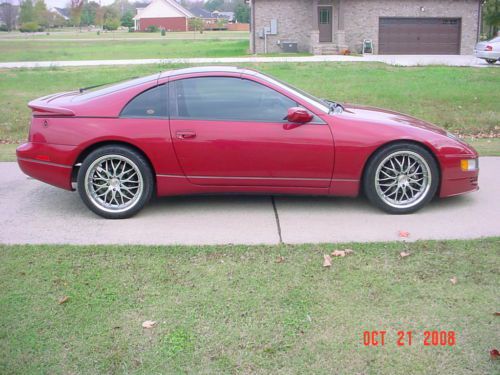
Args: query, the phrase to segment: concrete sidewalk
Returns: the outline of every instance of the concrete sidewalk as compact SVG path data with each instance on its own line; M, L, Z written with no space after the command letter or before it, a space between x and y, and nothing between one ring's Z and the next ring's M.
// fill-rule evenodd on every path
M180 244L189 245L216 244L263 244L298 243L395 241L399 239L398 230L410 231L409 240L428 239L461 239L500 235L500 201L498 197L500 190L500 157L487 157L480 160L480 191L448 199L436 200L422 210L412 215L396 216L386 214L374 208L364 199L346 199L326 197L275 197L275 210L270 196L196 196L163 198L153 201L136 217L126 220L116 221L101 219L88 210L81 201L77 193L61 190L29 178L22 174L15 163L0 163L0 243L19 244L27 243L74 244L139 244L162 245Z
M307 62L311 63L324 62L379 62L397 66L416 66L439 65L473 67L491 67L500 66L500 62L494 65L488 65L484 60L478 59L471 55L374 55L360 56L322 55L321 56L273 57L258 56L246 57L216 58L188 58L154 59L112 60L90 60L68 61L12 62L4 62L0 63L0 69L27 68L68 67L97 66L104 66L109 65L113 66L128 65L165 64L223 64L289 62Z

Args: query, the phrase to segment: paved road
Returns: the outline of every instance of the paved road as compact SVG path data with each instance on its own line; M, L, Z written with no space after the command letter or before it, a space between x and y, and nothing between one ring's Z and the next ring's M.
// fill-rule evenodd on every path
M23 175L15 163L0 163L0 243L56 243L89 244L275 244L280 242L279 227L284 243L308 243L357 241L361 242L398 240L398 230L410 231L410 240L425 239L453 239L500 235L500 157L481 158L480 191L462 196L435 201L418 213L404 216L394 216L383 213L372 207L363 199L344 199L325 197L275 197L277 217L270 196L210 196L161 198L152 203L137 216L129 220L113 221L99 218L89 211L81 202L77 193L64 191L44 184Z
M493 67L499 67L500 63L493 65L489 65L485 61L478 59L471 55L379 55L353 56L329 55L318 55L320 56L274 57L257 56L245 57L217 58L183 58L161 59L105 60L54 61L24 62L4 62L0 63L0 69L23 68L58 67L85 66L122 65L168 64L224 64L282 62L380 62L392 65L405 66L443 65L452 66Z

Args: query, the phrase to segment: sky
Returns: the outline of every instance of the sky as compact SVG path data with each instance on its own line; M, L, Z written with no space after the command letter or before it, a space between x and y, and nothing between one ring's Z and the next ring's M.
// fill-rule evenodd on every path
M45 0L45 2L48 8L57 7L63 8L67 7L70 3L71 0ZM101 4L102 5L108 5L114 2L114 0L92 0L94 1ZM15 4L19 4L20 0L0 0L0 3L9 2L7 3Z
M63 8L68 7L71 1L72 0L45 0L45 2L48 8L57 7ZM94 1L101 4L102 5L108 5L114 2L114 0L92 0ZM4 2L13 4L18 5L20 1L21 0L0 0L0 3L4 3Z
M45 4L46 3L48 8L54 7L58 7L65 8L70 2L70 0L45 0ZM102 5L107 5L111 4L115 0L93 0L96 2L101 4Z

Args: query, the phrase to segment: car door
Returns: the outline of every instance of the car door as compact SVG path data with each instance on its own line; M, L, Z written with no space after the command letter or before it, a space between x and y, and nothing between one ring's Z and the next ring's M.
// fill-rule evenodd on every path
M175 151L182 169L191 183L200 185L243 186L316 187L321 188L329 187L333 168L333 140L329 126L317 117L310 123L300 125L292 124L285 120L288 108L295 107L299 104L278 91L252 80L236 77L211 76L172 80L170 87L170 128Z

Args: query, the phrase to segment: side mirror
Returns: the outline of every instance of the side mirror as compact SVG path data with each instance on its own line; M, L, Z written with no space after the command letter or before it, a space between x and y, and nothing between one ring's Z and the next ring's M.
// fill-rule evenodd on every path
M294 123L303 124L310 122L313 118L313 115L309 113L306 109L299 107L293 107L288 109L288 114L286 119L290 122Z

